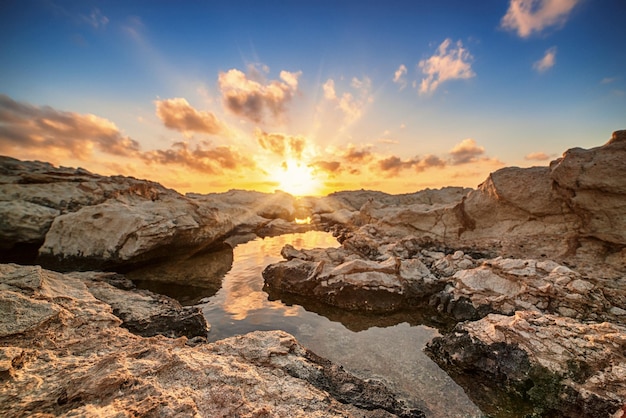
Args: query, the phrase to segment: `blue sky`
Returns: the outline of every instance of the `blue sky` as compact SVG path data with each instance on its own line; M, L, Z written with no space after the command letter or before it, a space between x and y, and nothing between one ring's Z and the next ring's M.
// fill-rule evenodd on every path
M229 2L4 0L0 10L0 154L86 168L104 174L122 174L150 178L181 191L206 192L242 188L270 191L279 188L298 194L360 188L405 192L447 185L477 186L490 172L504 166L546 165L570 147L593 147L603 144L614 130L626 128L626 2L619 0L379 1L265 1Z

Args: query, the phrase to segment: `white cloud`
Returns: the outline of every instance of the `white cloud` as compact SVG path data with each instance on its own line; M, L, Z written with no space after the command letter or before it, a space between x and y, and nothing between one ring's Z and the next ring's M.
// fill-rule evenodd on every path
M335 87L335 83L333 79L328 79L323 86L324 96L328 101L335 102L336 106L340 108L344 113L348 123L350 123L360 118L367 104L372 102L373 98L370 93L371 87L371 80L367 77L360 79L353 77L350 84L354 90L354 94L350 92L344 92L341 96L337 96Z
M469 52L463 46L460 40L452 47L452 41L448 38L439 46L436 54L425 60L421 60L418 65L421 70L427 77L422 79L419 90L420 94L426 94L434 92L441 83L448 80L461 79L468 79L475 76L470 63L473 58Z
M533 64L533 69L541 73L546 71L551 68L556 64L556 56L557 48L553 47L547 50L542 58Z
M395 71L393 80L394 82L395 83L400 85L400 89L404 89L405 88L407 83L405 77L407 73L407 67L403 64L402 63L396 71Z
M501 25L504 29L516 31L519 36L525 38L529 36L534 32L540 32L547 27L556 26L563 26L566 22L572 10L581 0L511 0L507 12L501 21Z

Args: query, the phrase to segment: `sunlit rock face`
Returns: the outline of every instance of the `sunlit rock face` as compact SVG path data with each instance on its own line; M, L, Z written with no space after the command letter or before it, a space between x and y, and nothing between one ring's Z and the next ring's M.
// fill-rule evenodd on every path
M153 309L144 293L134 294L135 301L126 300L127 307L118 305L123 292L108 287L101 273L85 273L69 276L39 268L0 264L0 371L3 386L0 392L0 415L5 416L129 416L144 415L168 417L190 416L363 417L424 417L420 411L409 409L380 384L366 382L308 351L290 335L281 331L257 332L207 345L187 338L141 337L120 326L123 322L115 313L138 317L149 315Z
M523 393L531 399L537 413L543 416L611 417L619 415L626 400L626 384L624 380L626 369L626 328L606 322L598 323L588 323L569 318L521 310L510 316L491 314L478 321L461 323L450 335L438 338L429 343L427 351L444 368L469 373L490 379L514 392Z

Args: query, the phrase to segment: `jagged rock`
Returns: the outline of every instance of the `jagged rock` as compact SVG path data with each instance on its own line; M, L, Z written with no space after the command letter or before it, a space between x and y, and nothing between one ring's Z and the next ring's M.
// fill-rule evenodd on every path
M268 265L262 273L267 287L271 291L312 297L330 305L357 311L391 312L411 304L420 299L430 295L443 287L443 282L433 275L427 267L418 259L403 260L392 255L380 261L362 259L345 248L322 250L298 250L288 244L280 252L287 261Z
M377 417L422 417L422 412L409 409L380 384L359 379L305 349L290 335L281 331L259 332L224 340L214 344L193 344L185 337L173 339L160 336L146 338L135 335L120 327L121 320L113 315L111 306L95 298L83 279L32 267L0 265L0 358L0 378L3 386L0 392L0 416L123 416L144 415L170 417L178 416ZM25 312L12 310L19 305L34 313L16 326L15 319Z
M533 402L536 414L563 417L577 416L586 417L612 416L626 404L626 384L623 373L626 367L626 328L610 323L583 323L576 320L533 311L518 311L512 316L491 314L478 321L462 323L452 333L435 339L428 344L427 353L445 369L478 374L494 385L504 385L512 391L516 391Z
M188 338L201 337L205 338L209 331L209 327L199 307L183 307L175 300L165 296L156 294L146 290L136 290L132 291L122 290L108 283L107 276L114 276L114 273L88 273L70 273L68 277L77 277L84 281L90 293L97 299L106 303L113 309L113 314L123 321L121 326L138 335L146 337L161 335L173 338L184 336Z
M548 260L543 261L515 259L498 258L484 261L480 267L457 271L451 279L451 284L431 299L431 303L441 310L455 315L458 320L477 319L491 312L509 315L518 310L535 310L579 319L590 320L609 319L613 321L626 323L626 316L619 313L604 296L602 290L567 267ZM463 309L454 308L456 304L463 304Z

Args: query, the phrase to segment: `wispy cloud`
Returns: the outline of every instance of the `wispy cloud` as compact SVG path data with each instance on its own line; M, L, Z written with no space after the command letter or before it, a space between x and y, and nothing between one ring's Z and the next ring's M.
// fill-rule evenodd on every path
M427 59L420 61L418 65L422 72L427 77L422 79L419 90L420 94L429 94L434 92L438 87L442 83L449 80L462 79L468 79L476 76L471 67L472 56L467 49L463 48L462 42L458 41L453 45L452 40L448 38L442 42L438 48L437 53Z
M547 154L543 152L534 152L528 154L524 157L526 160L533 161L545 161L550 159L551 157Z
M525 38L528 37L535 32L539 33L546 28L555 26L560 27L564 25L573 9L581 0L511 0L507 11L501 22L502 28L517 32L518 36Z
M268 68L260 69L252 66L248 75L237 69L232 69L219 74L218 81L225 107L233 113L257 123L265 122L269 116L275 121L282 121L285 115L286 105L292 98L298 88L298 82L301 72L280 71L280 80L265 81L262 73Z
M304 137L287 135L278 133L266 133L260 129L256 129L255 134L257 141L262 148L282 157L291 157L300 160L306 145L306 141Z
M401 64L395 72L394 74L394 78L393 79L394 83L399 84L401 90L405 88L407 84L406 77L405 77L407 73L407 67L403 64Z
M213 113L205 111L199 111L192 107L185 98L173 98L172 99L158 100L155 101L157 115L167 128L179 131L184 133L193 132L203 133L212 135L221 133L225 131L224 125Z
M603 84L610 84L615 82L619 80L619 77L606 77L602 79L600 83Z
M372 102L373 98L370 93L371 89L371 80L367 77L360 79L354 76L350 83L354 93L350 92L345 92L340 96L337 95L334 79L329 79L322 85L325 99L335 104L335 106L342 110L345 116L347 125L361 118L366 105Z
M80 15L81 20L91 26L95 29L104 28L109 22L109 18L103 14L98 8L94 8L89 15Z
M557 48L553 47L545 51L544 56L533 64L533 69L540 73L542 73L553 67L556 63L556 56Z
M82 114L60 111L47 106L38 107L16 101L5 95L0 95L0 152L7 153L12 149L20 149L36 148L40 150L48 150L56 154L61 154L84 160L91 156L94 148L104 153L123 156L134 155L139 151L139 144L135 140L123 135L114 123L106 119L90 114Z

